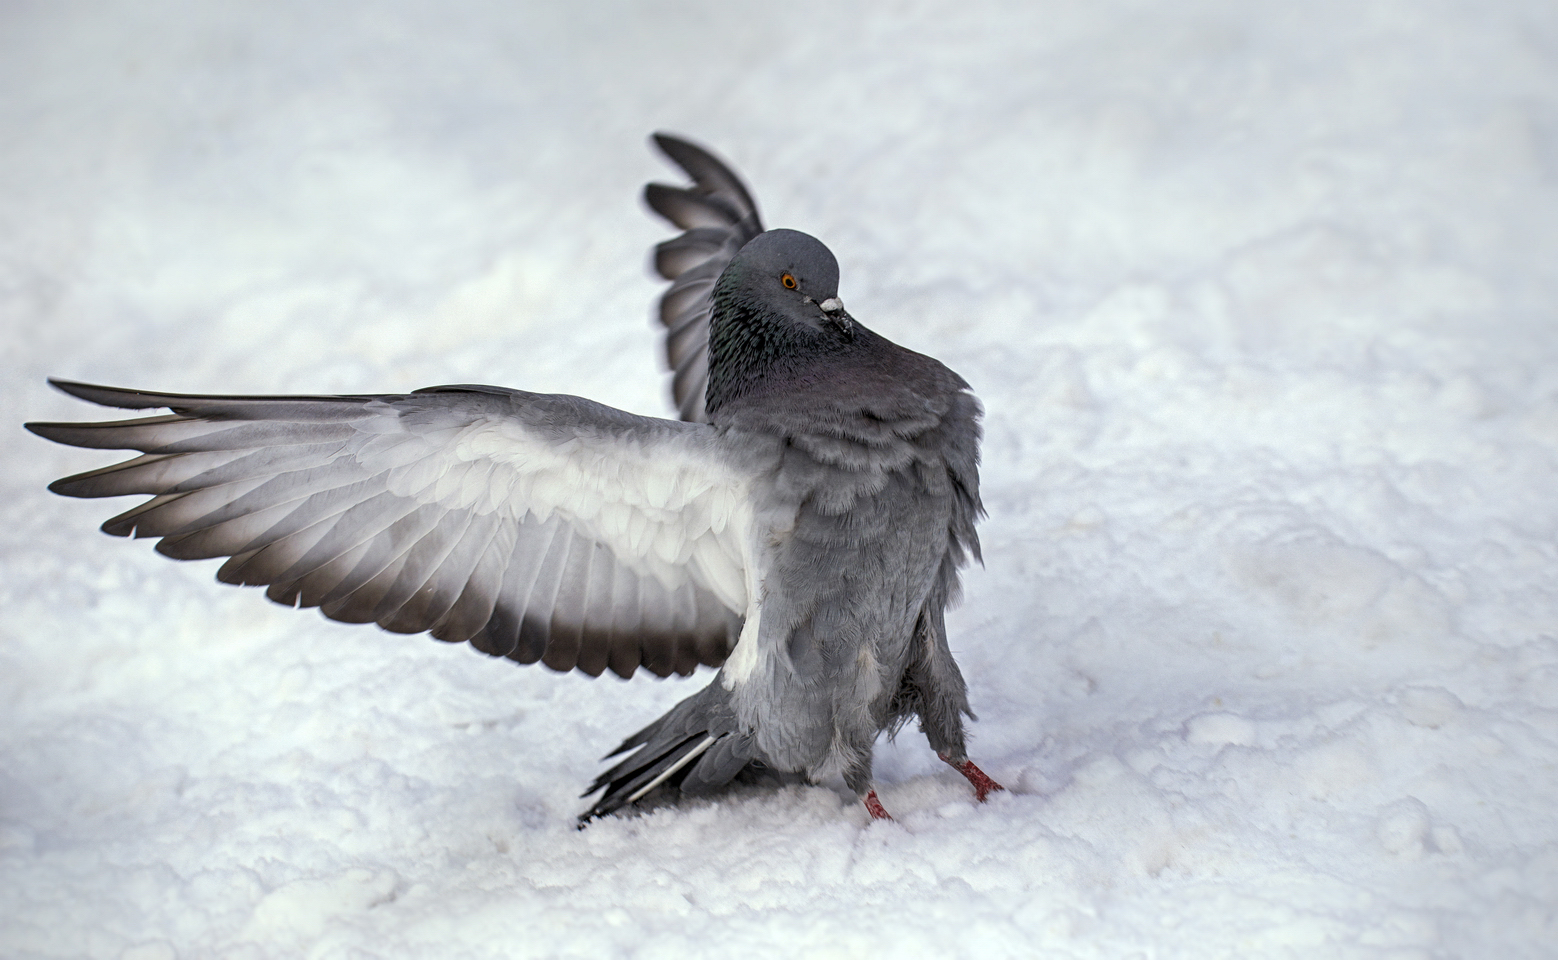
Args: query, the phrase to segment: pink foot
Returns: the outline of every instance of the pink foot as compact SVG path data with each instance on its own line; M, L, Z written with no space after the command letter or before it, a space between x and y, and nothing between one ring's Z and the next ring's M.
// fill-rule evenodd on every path
M971 783L975 790L978 802L985 802L990 793L1005 790L1003 786L988 776L970 760L965 760L960 763L953 761L944 755L938 755L942 760L955 768Z
M863 799L864 804L873 820L893 820L884 808L873 788Z

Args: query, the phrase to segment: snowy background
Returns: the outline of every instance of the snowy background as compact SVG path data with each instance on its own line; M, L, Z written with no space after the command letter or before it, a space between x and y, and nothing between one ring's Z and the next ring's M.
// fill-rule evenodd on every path
M0 15L0 443L0 956L124 958L637 956L1537 957L1558 955L1558 11L1552 0L1345 2L708 3L661 9L627 4L8 2ZM639 412L666 414L645 250L669 234L635 199L645 179L676 179L644 143L660 127L707 141L747 175L769 224L811 231L839 255L844 300L865 324L962 372L987 404L985 557L949 627L978 712L973 757L1012 790L982 807L912 730L878 752L877 776L896 822L869 824L859 803L824 787L755 793L572 829L598 755L701 683L563 677L429 641L333 624L212 583L214 563L176 564L94 531L117 505L51 497L46 482L110 460L23 434L21 420L93 418L95 410L45 389L45 375L187 392L380 392L467 381L582 394Z

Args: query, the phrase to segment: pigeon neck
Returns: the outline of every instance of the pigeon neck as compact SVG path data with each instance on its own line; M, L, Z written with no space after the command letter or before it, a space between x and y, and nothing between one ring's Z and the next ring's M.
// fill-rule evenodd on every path
M705 407L712 416L722 406L749 393L771 377L793 366L813 349L794 325L772 311L733 290L716 287L709 336L709 375Z

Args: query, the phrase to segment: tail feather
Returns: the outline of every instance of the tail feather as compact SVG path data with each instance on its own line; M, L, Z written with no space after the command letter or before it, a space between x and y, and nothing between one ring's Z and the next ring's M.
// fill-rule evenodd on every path
M579 817L581 827L590 821L639 802L660 788L668 788L684 794L705 795L727 786L749 767L767 767L751 736L735 732L734 717L717 683L708 688L676 705L668 713L624 741L608 758L634 751L600 775L581 796L586 797L602 792L594 804Z
M627 803L637 802L654 789L664 783L702 755L716 741L716 737L706 736L696 744L687 750L678 749L674 760L669 756L649 770L645 771L644 775L655 774L646 781L626 788L631 790L627 796ZM635 781L643 780L642 774Z
M723 736L713 742L697 764L693 765L682 779L678 787L684 795L699 796L712 793L728 785L750 767L766 768L766 764L756 758L757 751L749 734Z

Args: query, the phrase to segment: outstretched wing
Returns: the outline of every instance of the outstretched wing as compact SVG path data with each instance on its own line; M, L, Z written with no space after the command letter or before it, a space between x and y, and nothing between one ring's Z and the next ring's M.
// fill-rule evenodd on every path
M434 387L408 395L263 397L197 396L141 392L51 380L65 393L106 406L171 409L173 414L106 423L31 423L27 428L48 439L81 447L140 450L136 459L56 481L49 489L75 498L149 494L154 498L107 521L106 533L161 538L156 550L175 559L229 557L217 577L233 584L270 585L266 595L282 604L319 607L327 617L472 644L488 654L597 676L607 667L625 678L641 666L661 676L721 664L735 643L748 603L752 467L709 426L639 417L583 399L477 386Z
M683 421L706 422L705 395L708 377L708 334L714 282L742 246L763 231L756 205L736 174L708 151L690 142L665 133L655 133L652 138L657 147L693 179L691 187L675 187L657 183L647 184L644 198L651 208L685 232L654 247L654 266L661 276L674 282L660 300L659 317L666 330L666 356L673 375L673 397Z

